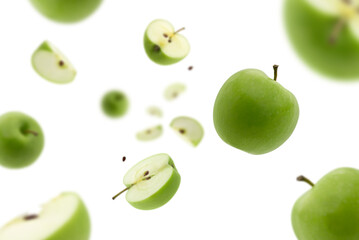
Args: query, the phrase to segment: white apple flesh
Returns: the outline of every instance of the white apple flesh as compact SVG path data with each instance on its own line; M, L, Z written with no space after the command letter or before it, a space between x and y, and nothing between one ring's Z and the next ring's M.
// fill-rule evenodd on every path
M171 128L176 132L185 140L191 144L191 145L196 146L200 143L204 135L204 131L202 125L196 120L192 118L184 116L174 118L170 124Z
M161 125L155 125L157 126L150 127L137 133L136 136L136 138L140 141L149 141L154 140L158 138L162 135L163 131L163 129Z
M180 83L173 83L166 88L164 92L164 96L166 100L170 101L175 99L186 90L186 86L184 84Z

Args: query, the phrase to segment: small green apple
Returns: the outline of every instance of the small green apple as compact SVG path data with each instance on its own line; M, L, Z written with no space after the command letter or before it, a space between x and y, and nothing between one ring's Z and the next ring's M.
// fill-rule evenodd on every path
M88 212L83 202L78 195L74 193L67 192L60 195L43 206L41 212L37 214L27 214L14 219L0 229L0 239L3 240L82 240L89 240L90 236L90 220Z
M67 23L77 22L82 20L86 18L92 14L99 6L103 0L30 0L34 7L42 14L48 18L55 21Z
M76 75L76 71L68 59L52 44L48 41L44 41L34 52L32 56L32 65L34 69L40 76L49 81L54 83L63 84L69 83L73 81Z
M168 65L173 64L178 62L187 56L190 50L190 46L186 38L178 33L185 29L183 28L175 31L173 26L169 22L165 20L158 19L151 22L148 26L145 32L144 37L144 47L147 54L149 58L153 61L158 64L164 65Z
M108 92L103 96L102 101L102 107L103 111L107 116L116 118L124 116L127 112L129 107L129 102L127 96L122 92L117 90L113 90Z
M0 165L10 168L22 168L30 165L38 159L44 147L44 134L39 124L31 117L25 114L18 112L10 112L0 116Z
M159 107L155 106L151 106L147 108L147 111L149 115L161 118L163 116L163 112L162 111Z
M175 99L186 90L186 86L182 83L173 83L166 88L164 92L164 96L166 100L170 101Z
M204 131L202 125L196 120L190 117L184 116L179 116L181 117L177 117L171 121L170 126L176 132L185 140L193 146L197 146L201 141L204 135Z
M359 2L354 0L286 0L284 8L284 19L288 35L295 49L302 59L311 67L325 75L337 79L359 79L359 10Z
M150 127L137 133L136 136L137 139L141 141L149 141L154 140L158 138L163 134L163 130L162 125L155 125L157 126Z
M127 190L126 199L134 208L144 210L149 210L161 207L169 201L176 193L180 185L181 178L175 166L173 161L169 155L163 153L161 154L154 155L143 160L138 163L129 170L124 177L123 181L126 187L125 189L113 197L113 201L121 194Z
M351 168L339 168L327 174L315 185L309 180L303 176L299 176L297 180L307 182L313 187L299 198L294 205L292 212L292 225L298 240L355 240L359 239L359 188L359 170Z
M290 137L296 126L299 115L299 107L296 99L294 95L283 87L276 81L278 65L274 65L275 75L274 79L269 78L266 74L259 70L255 69L248 69L240 71L231 76L224 84L220 90L215 101L213 113L214 126L218 134L222 140L232 146L252 154L263 154L272 151L280 146Z

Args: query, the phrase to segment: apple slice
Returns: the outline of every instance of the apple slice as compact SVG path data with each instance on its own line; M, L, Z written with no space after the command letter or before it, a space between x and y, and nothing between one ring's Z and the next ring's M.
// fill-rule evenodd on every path
M76 75L76 71L68 59L52 44L48 41L44 41L35 51L32 56L32 65L35 70L40 76L49 81L55 83L61 84L65 84L73 81Z
M17 217L2 228L0 230L0 239L4 240L66 240L64 239L73 240L88 240L90 236L90 220L88 212L83 202L77 194L65 192L43 206L42 211L38 214L31 214Z
M175 166L173 161L168 154L160 154L154 155L143 160L138 163L129 170L124 177L123 181L126 187L125 189L112 198L115 199L124 192L127 191L126 200L135 208L143 210L151 210L162 206L165 204L174 196L178 189L180 184L181 178Z
M162 111L159 107L155 106L151 106L147 108L147 111L149 115L154 116L161 118L163 115Z
M177 132L181 137L194 146L197 146L201 141L204 135L204 131L202 125L196 120L192 118L184 116L174 118L170 124L171 128Z
M164 96L166 100L170 101L175 99L186 90L186 86L184 84L180 83L173 83L166 88L164 92Z
M158 19L151 22L148 26L145 32L144 37L144 47L147 54L149 58L153 61L158 64L165 65L169 65L178 62L187 56L190 50L190 46L186 38L178 33L184 29L183 27L175 32L174 28L167 20Z
M163 131L162 125L155 125L157 126L150 127L137 133L136 136L137 139L141 141L150 141L158 138L162 135Z

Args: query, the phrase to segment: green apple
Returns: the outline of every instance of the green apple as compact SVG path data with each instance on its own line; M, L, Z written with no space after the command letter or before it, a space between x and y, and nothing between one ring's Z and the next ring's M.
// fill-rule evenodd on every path
M144 37L144 47L147 54L149 58L153 61L158 64L164 65L168 65L173 64L178 62L187 56L190 50L190 46L186 38L178 33L184 29L183 27L175 32L174 28L167 20L158 19L151 22L148 26L145 32Z
M274 79L269 78L266 74L259 70L255 69L248 69L240 71L231 76L224 84L220 90L215 101L213 113L214 126L218 134L223 141L236 148L252 154L263 154L272 151L280 146L290 137L296 126L299 115L299 107L296 99L294 95L283 87L277 81L277 65L274 66L275 74Z
M154 140L158 138L163 134L163 130L162 125L155 125L157 126L150 127L140 131L136 134L136 138L141 141L149 141Z
M197 146L201 141L204 135L204 131L202 125L196 120L190 117L184 116L179 116L181 117L177 117L171 121L170 126L174 131L178 133L181 137L189 143L194 146Z
M184 84L180 83L173 83L166 88L164 92L164 96L166 100L170 101L175 99L186 90L186 86Z
M76 71L68 59L52 44L48 41L44 41L34 52L31 59L33 68L40 76L49 81L54 83L63 84L69 83L73 81L76 75Z
M98 8L102 1L103 0L30 0L34 7L42 14L48 18L55 21L69 23L81 21L89 16Z
M175 166L173 161L169 155L163 153L161 154L154 155L143 160L138 163L129 170L124 177L123 181L126 188L112 198L115 199L124 192L127 191L126 200L135 208L143 210L149 210L161 207L169 201L176 193L180 185L181 178Z
M307 64L316 70L327 76L337 79L359 79L359 10L359 1L355 0L286 0L284 8L284 19L289 37L296 51Z
M155 106L151 106L147 108L147 111L149 115L161 118L163 116L163 112L162 111L159 107Z
M355 240L359 239L359 176L359 170L351 168L339 168L327 174L315 185L309 180L303 176L296 178L300 181L304 181L310 184L312 188L299 198L294 205L292 212L292 225L298 240Z
M122 92L118 90L113 90L108 92L103 96L102 101L102 107L103 111L107 116L116 118L124 116L127 112L129 107L129 101L126 95Z
M78 195L74 193L67 192L60 195L43 206L41 212L37 214L28 214L17 217L0 229L0 239L3 240L82 240L89 240L90 236L90 220L88 212L83 202Z
M18 112L10 112L0 116L0 165L10 168L22 168L30 165L36 161L42 152L44 145L44 135L39 123L31 117L25 114Z

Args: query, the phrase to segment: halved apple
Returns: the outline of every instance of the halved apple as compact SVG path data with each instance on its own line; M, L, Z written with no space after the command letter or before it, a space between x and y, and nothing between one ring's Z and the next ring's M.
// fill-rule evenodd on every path
M175 166L173 161L169 155L163 153L161 154L154 155L143 160L138 163L129 170L124 177L123 181L126 187L125 189L112 198L115 199L124 192L127 191L126 200L135 208L143 210L151 210L162 206L168 202L176 193L180 185L181 178Z
M49 81L55 83L62 84L69 83L73 81L76 75L76 71L68 59L52 44L48 41L44 41L35 51L32 56L32 65L34 69L40 76Z
M201 141L204 135L204 131L202 125L196 120L192 118L184 116L174 118L170 124L171 128L177 132L181 137L194 146L197 146Z
M42 211L37 214L27 214L16 218L0 229L0 239L3 240L82 240L88 240L90 237L90 220L88 212L83 202L77 194L69 192L67 192L60 195L43 206Z
M186 86L182 83L173 83L166 88L164 92L164 96L166 100L170 101L175 99L186 90Z
M147 54L149 58L153 61L158 64L165 65L169 65L178 62L187 56L190 50L190 46L186 38L178 33L184 29L183 27L175 32L174 28L167 20L158 19L151 22L147 28L144 35L144 47Z
M158 138L162 135L163 131L162 125L155 125L157 126L150 127L137 133L136 136L137 139L141 141L150 141Z

